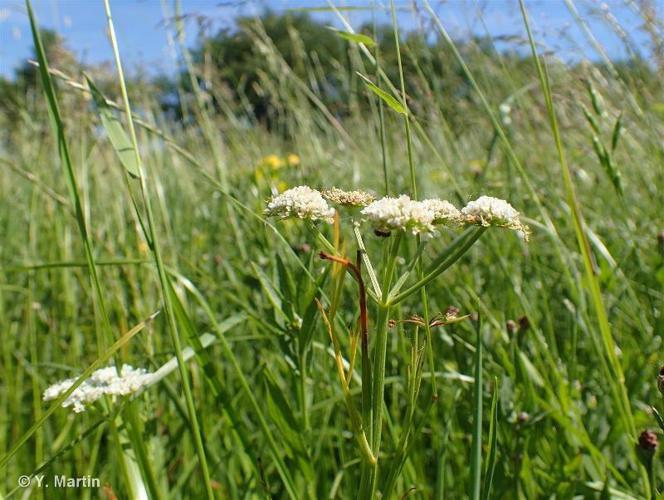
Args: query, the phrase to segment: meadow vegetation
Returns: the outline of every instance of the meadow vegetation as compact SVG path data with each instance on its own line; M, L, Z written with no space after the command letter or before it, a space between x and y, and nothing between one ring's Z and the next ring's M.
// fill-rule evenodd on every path
M524 8L523 34L512 50L498 49L492 36L455 41L425 0L419 12L427 34L399 33L397 11L392 24L331 30L298 12L238 20L238 29L202 39L191 52L182 43L185 24L177 6L165 26L185 68L177 78L126 77L120 69L123 44L108 26L117 59L106 67L84 67L67 53L61 41L34 22L35 60L0 85L0 442L0 497L63 498L406 498L656 498L664 483L664 469L656 452L664 402L658 388L664 328L664 96L658 72L664 65L655 49L650 59L610 15L599 19L621 36L632 58L564 63L539 45ZM275 217L293 213L266 209L269 200L295 186L367 191L377 198L407 194L414 200L444 198L460 209L483 194L509 201L531 234L457 221L424 232L372 225L359 207L341 207L317 221ZM108 391L76 413L61 404L96 369L126 364L159 374L127 391ZM51 490L17 487L19 475L99 476L102 489ZM654 48L662 41L646 1L640 11ZM44 400L44 390L64 378L71 389ZM348 12L329 8L343 27Z

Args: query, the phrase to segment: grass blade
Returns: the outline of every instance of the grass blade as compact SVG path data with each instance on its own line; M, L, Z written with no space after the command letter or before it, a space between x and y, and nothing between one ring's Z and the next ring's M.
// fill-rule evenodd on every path
M526 9L523 0L520 0L520 7L528 35L531 50L545 100L550 125L555 142L562 174L567 201L571 213L579 250L582 256L586 279L598 324L603 351L597 354L608 361L608 365L601 363L605 370L605 375L625 430L629 436L629 441L636 440L636 429L629 398L627 392L623 370L616 353L616 345L612 335L607 313L603 301L599 280L594 270L593 259L587 236L583 228L583 220L579 203L576 194L569 167L565 156L552 96L550 84L546 68L541 61L535 45ZM644 480L644 484L648 484L646 469L639 465ZM636 464L640 463L632 450L633 458ZM648 497L651 492L646 492Z
M482 475L481 460L482 454L481 450L482 446L482 392L483 388L482 369L482 352L481 321L479 317L475 325L476 329L475 364L473 396L473 405L474 409L471 454L471 490L470 499L475 500L480 500Z
M488 458L486 466L484 486L482 490L482 499L487 500L490 498L495 470L497 453L498 416L498 379L494 377L494 390L491 405L491 410L489 436L489 443Z

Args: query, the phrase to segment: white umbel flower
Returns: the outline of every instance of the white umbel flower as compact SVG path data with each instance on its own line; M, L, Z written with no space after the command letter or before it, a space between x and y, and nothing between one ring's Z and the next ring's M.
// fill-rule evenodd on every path
M469 202L461 211L467 223L485 226L497 226L515 230L527 237L529 233L529 228L521 222L519 212L510 205L507 201L500 199L487 196L482 196L476 200Z
M365 207L374 201L375 197L371 194L367 192L357 190L351 191L345 191L334 186L333 188L324 190L321 193L324 198L330 202L339 205L350 207Z
M433 212L433 219L435 224L456 223L461 220L461 213L453 204L446 200L434 199L428 199L421 202L425 207L425 208Z
M422 202L411 200L409 196L402 195L397 198L385 197L373 202L363 209L361 213L365 218L373 224L375 228L381 231L399 230L408 231L414 234L432 235L435 231L433 226L434 220L434 211Z
M299 186L287 190L280 194L275 196L268 202L267 207L264 213L269 216L274 216L282 218L296 217L302 219L308 219L313 221L320 220L330 223L334 221L334 209L330 207L319 191L313 189L307 186Z
M134 368L128 364L123 365L119 374L114 366L103 368L96 371L78 387L74 391L62 404L63 408L72 406L75 413L79 413L85 411L85 406L93 403L105 395L117 397L132 394L140 390L151 381L153 374L143 369ZM57 382L46 389L43 396L44 401L56 399L71 387L77 378L71 378Z

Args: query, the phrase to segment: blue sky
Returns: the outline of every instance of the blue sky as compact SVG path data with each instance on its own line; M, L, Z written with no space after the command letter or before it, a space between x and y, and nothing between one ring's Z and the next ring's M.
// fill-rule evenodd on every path
M123 59L130 70L143 70L150 74L174 72L177 66L173 54L168 45L163 4L173 13L173 0L110 0ZM106 22L102 0L33 0L34 11L41 26L55 29L66 39L68 47L83 61L93 63L112 60L112 55L106 34ZM525 37L517 0L430 0L448 30L456 37L471 34L488 34L512 40ZM538 39L547 49L555 51L563 60L597 59L597 55L563 0L528 0L527 5ZM648 38L639 28L641 21L626 0L573 0L594 36L612 58L625 57L625 51L620 39L605 20L613 16L644 54L648 54ZM212 32L223 26L231 26L238 15L256 15L266 7L279 11L294 8L327 6L326 0L265 0L261 1L181 0L182 11L190 16L187 22L188 45L194 45L198 29L196 16L207 18ZM14 68L30 57L32 48L29 27L23 0L0 0L0 76L12 76ZM379 21L389 22L388 0L331 0L337 6L348 5L366 7L361 10L343 11L353 25L358 26L376 14ZM399 22L406 29L422 28L422 0L396 0L399 12ZM330 25L339 26L339 22L332 13L315 13L315 17ZM656 0L655 5L661 16L664 9L664 0ZM519 43L507 40L503 45ZM421 10L419 14L413 4Z

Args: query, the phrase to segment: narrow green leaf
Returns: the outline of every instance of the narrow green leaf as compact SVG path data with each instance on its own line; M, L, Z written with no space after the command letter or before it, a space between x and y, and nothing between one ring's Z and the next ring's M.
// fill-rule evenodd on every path
M95 103L102 123L110 141L118 156L121 163L130 175L135 178L140 178L139 167L136 155L131 141L125 132L122 124L113 109L107 104L107 100L98 89L90 77L86 75L91 94Z
M362 43L368 47L373 47L377 44L372 38L366 35L357 33L353 33L345 31L341 31L331 28L336 34L342 38L348 41L356 43Z
M356 72L357 75L361 77L364 81L365 85L386 104L396 112L404 115L407 114L405 107L393 96L387 92L381 89L372 82L366 77L360 73Z
M651 408L661 430L664 431L664 419L661 415L655 408L651 406Z

